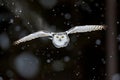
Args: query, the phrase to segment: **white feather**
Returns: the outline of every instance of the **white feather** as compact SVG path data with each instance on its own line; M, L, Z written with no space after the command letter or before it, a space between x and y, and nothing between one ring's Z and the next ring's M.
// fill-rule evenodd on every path
M43 37L52 36L52 33L48 32L40 31L33 33L20 39L14 42L16 43L13 44L20 44L18 43L29 41L36 38Z
M85 32L89 32L99 30L101 30L105 28L105 26L101 25L87 25L83 26L77 26L72 28L67 31L66 30L67 34L80 33Z

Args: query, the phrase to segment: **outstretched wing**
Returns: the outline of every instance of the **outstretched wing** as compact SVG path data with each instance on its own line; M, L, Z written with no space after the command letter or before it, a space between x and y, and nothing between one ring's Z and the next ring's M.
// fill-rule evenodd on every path
M105 26L103 25L86 25L84 26L77 26L72 28L67 31L66 30L67 34L77 33L88 32L99 30L105 29Z
M48 32L40 31L33 33L18 40L13 43L16 44L20 44L18 43L29 41L36 38L43 37L52 36L52 33Z

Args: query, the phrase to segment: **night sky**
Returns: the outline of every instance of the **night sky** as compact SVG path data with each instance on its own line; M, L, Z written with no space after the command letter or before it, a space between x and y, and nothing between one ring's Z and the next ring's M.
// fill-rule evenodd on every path
M0 0L0 80L105 80L106 76L107 76L106 69L106 30L89 32L85 33L70 34L69 36L70 38L70 42L68 46L63 48L57 48L52 44L51 40L45 37L46 38L39 38L17 45L12 44L17 40L31 33L42 30L57 32L61 31L65 31L75 26L86 25L105 25L106 23L106 5L105 0L18 0ZM120 1L117 1L117 15L116 19L117 29L117 34L116 38L117 42L118 62L119 62L120 60L119 58L120 54L120 31L119 33L120 27L119 29L120 23L120 9L119 11L120 5ZM120 71L118 70L118 73L114 74L111 80L120 80ZM120 67L119 63L118 64L118 68Z

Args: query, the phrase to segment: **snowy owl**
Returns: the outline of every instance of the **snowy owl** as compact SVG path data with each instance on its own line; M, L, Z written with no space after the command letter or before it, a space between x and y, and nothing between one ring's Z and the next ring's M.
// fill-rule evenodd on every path
M65 47L69 44L70 39L68 35L70 34L77 33L89 32L99 30L105 29L105 26L103 25L87 25L83 26L76 26L64 32L53 32L39 31L31 34L20 39L14 42L16 43L13 44L20 44L18 43L29 41L36 38L42 37L46 37L50 36L51 38L49 39L51 39L53 44L56 48L60 48Z

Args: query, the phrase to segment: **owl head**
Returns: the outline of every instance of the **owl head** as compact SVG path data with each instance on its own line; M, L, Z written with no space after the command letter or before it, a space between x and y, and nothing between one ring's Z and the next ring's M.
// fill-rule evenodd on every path
M60 33L55 33L53 36L53 40L52 41L55 47L59 48L64 47L66 47L68 44L70 40L67 34L67 33L62 32Z

